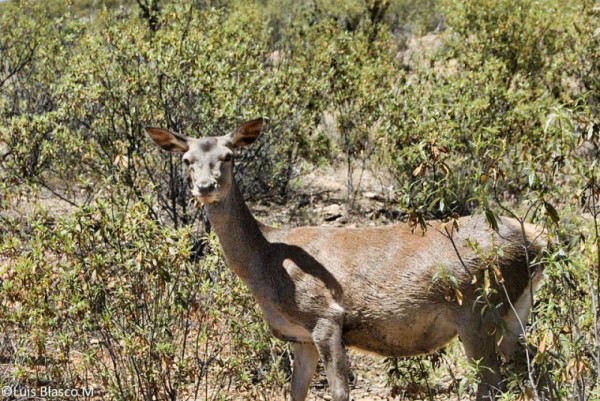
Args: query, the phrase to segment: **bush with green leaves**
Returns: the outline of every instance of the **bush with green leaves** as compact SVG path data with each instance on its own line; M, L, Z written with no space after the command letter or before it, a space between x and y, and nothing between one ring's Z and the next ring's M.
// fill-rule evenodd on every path
M161 0L151 16L133 2L78 3L12 2L0 5L0 240L2 351L15 367L1 380L20 385L45 383L97 385L108 398L223 398L231 386L241 391L258 382L265 393L279 387L289 372L286 349L270 338L250 297L226 268L213 240L198 228L203 213L189 197L179 156L159 154L145 135L143 126L156 125L192 136L225 134L247 119L264 116L270 119L259 141L236 159L237 175L247 199L285 203L293 192L289 184L307 165L344 165L348 207L360 212L361 183L352 172L367 168L391 177L395 196L390 210L419 229L432 217L452 222L459 214L484 213L493 228L502 214L543 225L554 243L544 256L546 281L524 339L523 364L508 365L506 399L592 399L600 397L599 250L600 185L599 62L598 7L592 0L511 2L486 0L309 2L224 0L181 3ZM390 360L390 382L395 389L409 382L434 394L423 382L435 376L435 363ZM471 370L458 363L457 394L466 394L465 385L476 379Z
M598 80L586 78L591 71L598 72L597 12L591 2L502 2L468 1L444 4L447 30L439 34L434 49L422 55L387 113L392 122L382 155L383 161L392 165L399 183L399 200L409 219L425 228L426 217L451 218L457 215L484 212L493 228L499 213L543 225L555 240L544 259L548 282L540 294L532 325L525 335L526 366L512 367L506 400L519 394L525 399L593 399L598 396L597 378L600 371L598 341L598 298L600 265L598 261L598 140Z
M239 388L265 380L281 382L285 379L286 354L274 357L270 349L277 346L257 315L258 311L247 291L224 264L213 236L204 238L206 256L199 261L191 252L190 237L197 234L189 228L174 229L163 226L149 216L145 205L138 203L127 204L115 199L80 209L68 217L52 219L42 210L35 213L28 224L4 235L0 248L0 254L11 261L2 265L1 317L4 340L13 364L11 376L1 378L3 384L32 389L47 384L64 388L95 388L97 395L110 399L169 399L215 397L230 386Z

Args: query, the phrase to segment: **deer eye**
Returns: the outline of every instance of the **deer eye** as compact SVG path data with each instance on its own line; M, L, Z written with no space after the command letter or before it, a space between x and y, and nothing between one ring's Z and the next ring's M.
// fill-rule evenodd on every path
M232 153L230 153L226 154L223 158L222 161L227 162L232 160Z
M188 159L183 159L183 163L187 166L191 165L190 164L190 160Z

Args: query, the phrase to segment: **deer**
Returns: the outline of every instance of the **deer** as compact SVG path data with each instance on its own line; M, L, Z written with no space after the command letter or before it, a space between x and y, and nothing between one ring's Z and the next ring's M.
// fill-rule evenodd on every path
M294 344L290 394L292 401L306 400L320 357L333 401L350 400L347 348L385 356L416 356L435 352L458 336L468 360L476 364L478 371L477 400L494 400L503 389L500 364L511 357L523 333L533 301L533 293L540 283L543 270L540 263L534 263L546 245L539 226L500 216L497 227L492 228L485 218L477 215L457 218L450 228L443 221L427 221L427 231L419 233L408 223L359 228L312 226L274 228L261 223L253 215L244 200L234 176L234 151L256 141L267 119L259 118L244 123L227 135L192 138L163 128L145 127L146 132L156 145L169 152L180 153L187 170L191 193L203 206L207 217L219 240L227 263L250 290L274 336ZM493 260L494 278L490 297L503 323L498 325L484 318L485 308L481 289L487 267L485 254L501 249ZM454 278L450 280L435 279L443 276Z

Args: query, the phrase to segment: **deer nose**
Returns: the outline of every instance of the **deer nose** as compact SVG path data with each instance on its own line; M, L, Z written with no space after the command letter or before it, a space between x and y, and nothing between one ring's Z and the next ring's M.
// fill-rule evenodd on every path
M212 180L206 180L201 182L196 186L201 195L202 194L206 194L211 192L215 190L216 186L216 182Z

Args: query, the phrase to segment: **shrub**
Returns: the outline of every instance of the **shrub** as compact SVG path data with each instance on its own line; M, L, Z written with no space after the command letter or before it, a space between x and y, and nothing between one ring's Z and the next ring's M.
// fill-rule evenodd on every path
M19 2L0 5L0 241L2 353L9 356L13 369L1 380L25 386L42 383L99 385L108 398L183 398L203 393L205 398L225 397L226 389L260 381L267 394L288 375L287 351L269 337L249 296L224 266L213 239L195 228L203 214L189 199L178 155L161 155L144 135L144 125L158 125L193 136L225 134L244 120L262 115L271 119L259 141L240 155L236 170L247 198L284 202L292 195L288 184L304 165L341 164L347 168L347 201L352 207L362 188L352 171L367 168L391 175L395 190L394 209L418 229L429 218L447 219L482 211L493 228L500 213L544 225L555 243L545 256L547 281L524 340L524 366L511 366L506 398L588 399L598 395L598 287L599 188L598 59L597 8L592 1L372 1L295 3L271 0L258 2L161 2L157 12L144 16L133 2L118 8L76 2L72 5ZM434 374L436 363L389 360L393 386L413 380L417 389ZM456 378L457 391L474 379L467 370L466 379ZM40 206L41 195L51 199Z
M191 236L196 235L188 227L177 230L160 225L150 218L144 204L122 204L117 200L113 203L101 202L79 210L69 217L52 220L42 211L35 215L25 233L4 233L0 251L1 257L10 258L10 263L2 265L2 309L3 335L10 339L11 375L2 378L3 384L33 389L49 384L57 388L94 388L103 397L125 399L163 399L196 398L202 393L211 397L232 385L240 387L264 380L282 380L286 373L279 373L283 359L271 357L271 349L277 346L258 316L253 300L221 260L213 236L205 238L208 256L198 262L190 252Z

